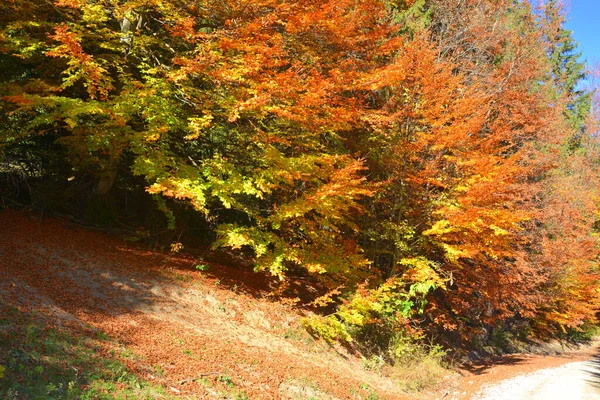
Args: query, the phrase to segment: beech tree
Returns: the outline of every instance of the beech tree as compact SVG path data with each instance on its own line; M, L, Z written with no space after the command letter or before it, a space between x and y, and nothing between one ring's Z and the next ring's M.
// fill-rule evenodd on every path
M338 312L325 319L311 322L312 329L331 338L351 339L352 329L375 324L395 331L453 337L463 344L487 339L494 329L525 324L532 335L558 334L594 321L598 303L596 212L597 148L591 127L596 120L589 107L592 94L578 88L584 72L559 6L553 0L537 11L527 2L481 0L331 1L249 0L245 1L109 0L27 0L0 4L0 52L2 104L0 136L3 152L42 161L34 177L67 188L86 179L84 203L108 208L108 198L125 182L155 201L173 229L176 223L174 209L180 206L214 230L214 245L246 250L257 268L284 279L299 268L319 278L330 292L315 303L338 301Z

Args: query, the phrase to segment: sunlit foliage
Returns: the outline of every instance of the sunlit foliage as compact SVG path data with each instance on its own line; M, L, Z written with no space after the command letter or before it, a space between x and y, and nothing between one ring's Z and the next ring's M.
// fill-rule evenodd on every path
M564 30L562 10L554 1L537 10L526 2L433 0L391 1L323 0L315 1L255 0L240 1L114 0L5 1L0 7L0 53L3 126L0 135L6 155L26 153L30 159L44 158L42 179L91 179L87 201L96 204L115 190L117 179L143 177L143 188L167 217L171 229L177 225L172 205L188 206L214 229L215 245L246 251L257 267L285 280L290 271L304 270L318 277L333 294L319 301L341 303L336 314L308 325L331 339L349 340L354 329L372 324L452 338L454 346L487 339L495 327L527 326L528 334L543 335L565 332L593 321L599 305L596 228L598 168L597 137L589 137L591 93L579 90L577 83L585 76L569 32Z

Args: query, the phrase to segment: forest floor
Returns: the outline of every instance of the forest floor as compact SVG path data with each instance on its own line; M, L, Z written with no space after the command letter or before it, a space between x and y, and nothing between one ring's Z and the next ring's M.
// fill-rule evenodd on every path
M491 363L467 366L448 372L437 385L425 392L408 394L397 382L402 378L385 369L368 370L360 357L341 347L331 346L308 335L300 321L307 311L298 305L292 289L288 296L273 296L274 281L264 276L233 267L204 262L193 256L151 251L103 233L83 229L64 221L39 216L33 212L0 211L0 393L7 398L32 398L43 392L49 398L105 398L274 399L466 399L478 397L483 387L526 373L593 358L595 347L590 347L554 356L512 355ZM302 289L302 281L296 281L291 286Z

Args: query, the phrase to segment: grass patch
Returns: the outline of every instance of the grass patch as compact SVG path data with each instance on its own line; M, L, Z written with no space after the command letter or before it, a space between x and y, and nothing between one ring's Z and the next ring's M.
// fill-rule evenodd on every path
M446 378L450 372L447 351L437 344L424 342L423 338L413 337L403 332L398 332L387 337L378 336L378 332L359 343L364 346L360 349L363 356L362 365L364 369L385 376L390 376L395 380L401 390L411 393L433 388L441 384Z
M435 387L442 382L444 378L449 372L447 363L445 361L446 353L440 346L434 345L428 345L414 342L408 344L400 345L395 348L396 352L394 355L393 375L397 378L398 383L402 389L408 392L412 392L419 391Z
M108 354L103 350L102 343L110 340L104 335L88 335L89 332L74 332L65 328L48 327L46 322L33 313L25 313L0 301L0 365L3 372L0 382L0 398L7 400L20 399L173 399L162 387L150 384L129 371L117 356Z

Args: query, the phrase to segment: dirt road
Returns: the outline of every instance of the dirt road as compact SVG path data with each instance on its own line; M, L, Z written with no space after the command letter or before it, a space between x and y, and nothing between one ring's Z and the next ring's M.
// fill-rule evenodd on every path
M593 400L600 399L600 354L587 361L573 362L554 368L549 368L518 376L487 387L474 396L474 400L562 400L566 399L587 400Z

